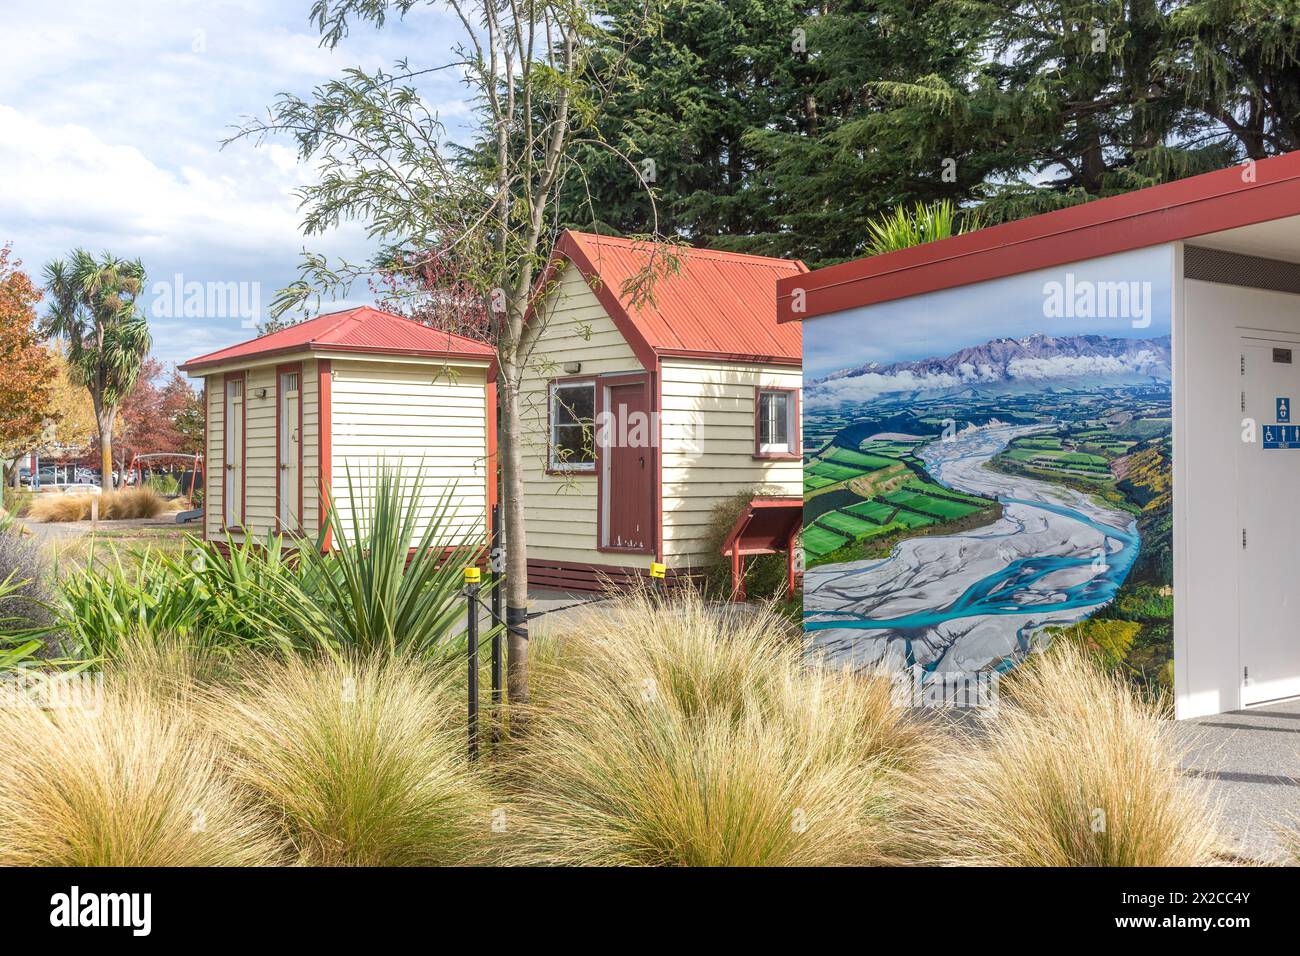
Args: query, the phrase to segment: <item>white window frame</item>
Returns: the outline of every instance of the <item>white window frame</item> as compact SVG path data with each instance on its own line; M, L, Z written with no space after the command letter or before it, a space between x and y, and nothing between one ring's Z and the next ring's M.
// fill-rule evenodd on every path
M757 393L758 410L755 417L756 439L756 451L759 456L794 456L800 453L798 429L797 402L797 390L787 388L758 386ZM766 442L763 425L764 411L767 407L766 397L770 395L780 396L784 402L784 412L786 428L786 442Z
M548 400L547 470L552 472L594 474L597 467L597 457L595 447L595 424L597 401L597 381L593 378L576 380L556 380L549 383ZM592 461L557 460L556 451L558 447L556 429L562 427L577 427L573 424L561 425L558 421L559 406L558 401L560 390L586 387L592 393L592 432L593 438Z

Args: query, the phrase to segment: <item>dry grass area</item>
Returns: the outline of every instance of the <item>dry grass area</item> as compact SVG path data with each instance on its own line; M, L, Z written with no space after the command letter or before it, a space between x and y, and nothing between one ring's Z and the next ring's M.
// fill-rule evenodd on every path
M210 693L203 709L212 730L227 746L229 775L269 814L274 814L294 858L309 865L438 865L480 862L486 852L491 799L477 767L467 766L461 696L454 693L456 672L411 658L370 656L359 658L291 659L245 667L237 680Z
M181 639L126 643L107 666L102 712L11 707L0 743L0 864L200 865L225 863L659 865L1201 865L1217 861L1214 816L1201 785L1182 776L1167 723L1082 653L1065 645L1037 658L1004 683L1000 708L975 735L898 704L886 674L852 675L809 666L788 623L775 612L714 605L693 594L665 600L643 592L566 621L564 632L534 640L534 703L526 714L528 731L470 763L465 754L463 665L396 654L280 654L195 646Z
M150 487L137 487L99 494L47 494L34 497L28 506L26 516L33 521L62 523L91 520L93 502L98 502L98 518L107 521L156 517L184 506L183 500L168 501Z
M903 796L896 785L903 770L920 772L930 750L921 726L891 704L891 683L881 676L856 677L807 668L787 623L773 612L709 604L692 594L663 605L643 592L573 622L537 669L537 704L527 740L516 749L506 769L516 791L511 860L522 863L597 865L806 865L887 863L896 857L894 822Z
M269 823L221 770L221 749L189 710L128 681L104 696L98 707L45 709L33 706L8 708L5 713L6 731L0 738L0 866L193 866L270 864L283 858Z
M988 736L949 748L930 779L917 781L925 800L914 823L920 859L938 863L1013 866L1194 866L1212 863L1222 850L1207 786L1180 773L1180 750L1160 702L1141 701L1121 678L1102 669L1084 650L1061 641L1048 652L1034 657L1004 681L1001 706L988 722Z

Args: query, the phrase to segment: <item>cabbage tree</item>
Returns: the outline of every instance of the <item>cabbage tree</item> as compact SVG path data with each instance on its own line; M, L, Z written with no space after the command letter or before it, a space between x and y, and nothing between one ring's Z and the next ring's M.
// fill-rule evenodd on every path
M51 304L44 323L44 332L64 341L70 380L88 390L92 400L101 452L102 484L106 490L113 486L112 434L120 407L138 379L144 359L153 344L146 320L136 304L146 284L145 268L140 260L124 260L106 252L98 259L79 247L65 259L56 259L45 266L44 277Z

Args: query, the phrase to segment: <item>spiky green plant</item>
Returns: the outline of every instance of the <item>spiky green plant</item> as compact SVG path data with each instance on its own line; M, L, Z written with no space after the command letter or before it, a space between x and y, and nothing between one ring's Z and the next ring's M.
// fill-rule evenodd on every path
M299 572L277 536L231 544L225 556L212 544L187 535L187 550L177 554L148 549L124 555L111 547L106 554L92 555L91 568L83 573L66 573L60 581L57 609L71 649L82 659L106 660L116 656L125 640L179 637L217 646L273 647L284 652L313 643L286 620L284 609L300 591Z
M315 635L330 647L425 653L463 628L466 614L463 581L464 567L477 563L482 555L482 522L460 518L455 486L446 487L430 505L423 494L425 479L422 471L410 478L392 464L380 463L367 475L366 488L347 470L346 516L333 496L326 494L326 525L333 548L303 549L302 560L306 573L303 584L284 604L284 611L302 632Z
M911 211L901 205L869 222L868 227L870 238L866 251L867 255L875 256L973 231L982 226L978 214L960 211L949 199L929 204L917 203Z

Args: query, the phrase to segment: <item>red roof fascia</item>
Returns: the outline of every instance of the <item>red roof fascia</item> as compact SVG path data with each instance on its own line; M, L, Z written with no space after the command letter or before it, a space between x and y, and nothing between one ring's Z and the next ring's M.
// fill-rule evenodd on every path
M655 352L641 330L624 307L615 290L610 288L610 284L602 279L599 272L571 231L565 229L557 242L545 279L553 279L562 260L567 259L577 267L602 306L631 348L644 369L653 371L657 366Z
M1300 150L1254 163L1252 181L1242 165L1111 197L899 251L836 265L780 280L777 290L778 321L783 323L1137 249L1300 214ZM794 290L803 289L805 310L792 312Z

